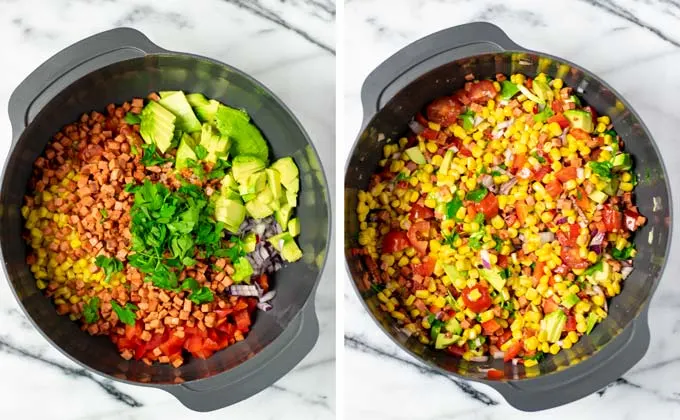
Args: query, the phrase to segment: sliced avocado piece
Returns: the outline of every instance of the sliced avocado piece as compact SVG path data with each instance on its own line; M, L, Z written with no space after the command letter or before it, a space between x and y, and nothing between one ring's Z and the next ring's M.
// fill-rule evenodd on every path
M228 189L224 189L226 190L220 192L221 196L231 200L235 200L239 202L242 202L241 198L242 198L238 192L233 190Z
M270 168L277 170L280 174L281 183L288 189L290 189L285 186L292 184L299 176L299 172L298 168L295 163L291 157L286 157L279 159L272 164Z
M214 216L217 221L224 223L227 230L233 233L236 233L246 217L246 209L239 199L228 198L221 195L215 200L215 212Z
M272 192L273 195L276 200L280 200L282 196L281 178L280 174L277 170L270 168L266 169L268 187Z
M290 217L292 213L292 208L289 204L281 205L279 209L275 211L275 218L277 222L281 227L281 228L285 230L287 226Z
M598 321L598 317L594 312L590 312L588 317L586 321L586 334L590 334L593 328L594 328Z
M186 98L189 103L191 107L195 108L195 107L208 105L209 103L208 99L201 93L191 93L186 95Z
M464 276L452 265L446 264L445 266L444 264L444 269L451 282L456 282L454 281L458 280Z
M611 268L609 264L605 261L602 261L602 266L601 270L597 271L593 274L593 278L596 282L601 283L608 281L611 273Z
M155 144L163 154L170 146L174 136L176 118L174 114L155 101L150 101L144 108L141 115L140 130L140 134L147 144Z
M212 99L205 105L199 105L194 108L196 115L201 122L211 122L213 121L218 108L220 104L218 101Z
M277 251L281 252L286 241L293 241L293 237L287 232L283 232L273 236L267 239L270 243Z
M455 317L451 317L446 323L444 327L446 331L454 334L459 335L461 334L463 330L459 322Z
M620 182L619 178L613 177L606 185L603 189L604 193L610 196L615 196L617 193Z
M299 187L300 183L299 182L299 178L294 178L293 180L285 184L282 184L287 191L288 192L296 193L299 191Z
M294 262L302 258L303 254L301 250L293 238L289 240L285 241L283 247L281 251L281 255L284 260L290 262Z
M202 130L201 129L201 125L199 121L196 117L186 97L182 91L178 91L161 98L159 102L162 106L166 108L177 117L176 125L181 130L190 133Z
M250 216L256 219L261 219L269 216L273 214L273 211L269 205L261 203L257 200L251 200L245 203L246 210Z
M424 156L418 147L419 146L415 146L405 150L406 155L415 163L420 165L426 163L426 160Z
M445 154L437 174L443 175L447 174L449 170L454 154L452 150L447 150Z
M632 165L631 155L627 153L618 153L613 159L612 163L613 169L622 171L631 169Z
M250 253L254 251L256 247L257 243L257 238L256 234L251 232L251 233L247 234L243 239L243 248L245 252Z
M483 278L484 277L497 291L501 292L505 284L506 280L501 277L499 273L494 270L490 269L481 269L480 272Z
M290 191L286 191L286 204L290 205L292 207L296 207L297 205L297 193L296 193ZM312 196L310 195L308 194L308 196Z
M554 95L549 85L545 81L534 79L532 82L532 89L540 99L546 102L552 101Z
M457 335L453 335L449 337L445 334L438 334L435 340L435 348L438 349L444 349L456 343L461 337Z
M179 91L159 91L159 96L162 98L164 98L173 94L177 93Z
M544 317L544 329L547 333L547 341L551 343L555 343L560 340L561 334L566 324L567 318L566 314L560 309L558 309L550 313Z
M592 119L592 116L589 112L581 110L568 110L563 112L564 117L568 119L570 123L571 127L581 129L589 133L593 132L594 126Z
M236 283L245 282L249 282L250 279L254 272L252 266L249 261L246 257L240 257L237 261L233 262L234 273L232 274L232 278Z
M258 172L250 175L245 183L240 184L238 190L241 195L252 194L256 194L260 192L266 188L267 178L265 172Z
M175 166L177 170L187 167L187 160L196 160L196 155L194 151L195 144L193 138L185 133L182 137L180 141L179 146L176 153Z
M220 135L220 133L210 124L204 123L201 128L201 136L200 145L206 149L208 153L204 159L206 161L215 163L219 157L227 156L230 144L229 138Z
M278 209L280 205L279 206L278 200L275 200L272 193L270 189L265 188L257 195L256 200L263 204L270 205L270 207L274 210Z
M589 195L589 198L598 203L598 204L602 204L608 199L608 195L601 191L597 190L593 190Z
M517 86L520 92L530 100L538 104L545 104L545 101L540 98L534 94L525 86L521 84L518 84Z
M572 293L562 299L561 304L563 306L568 309L572 307L580 301L580 299L576 294Z
M268 162L269 149L267 144L259 130L250 121L249 115L244 111L226 106L220 104L215 114L214 121L215 125L222 135L227 136L234 142L230 151L233 156L248 155L254 156L265 162Z
M221 182L222 188L220 189L224 190L228 189L229 190L237 191L238 189L238 184L234 178L231 171L229 171L224 177Z
M232 162L232 174L235 180L240 184L245 183L250 175L265 169L265 163L260 159L254 156L244 155L238 155L240 156L235 156Z
M299 235L300 231L300 223L298 218L297 217L288 221L287 229L291 235L291 236L295 237Z

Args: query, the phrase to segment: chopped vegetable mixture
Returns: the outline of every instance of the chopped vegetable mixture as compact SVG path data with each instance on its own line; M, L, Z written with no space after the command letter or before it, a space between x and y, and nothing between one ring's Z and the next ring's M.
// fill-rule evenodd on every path
M499 73L494 80L476 80L469 74L464 88L432 102L410 124L412 134L384 146L384 157L367 190L358 192L359 245L353 253L364 256L367 269L365 285L376 293L382 308L403 326L403 330L424 343L471 361L486 361L490 356L533 367L544 354L555 354L572 346L607 316L608 299L620 293L623 280L630 274L636 251L630 235L646 222L633 203L632 192L637 182L630 157L606 114L601 116L591 107L585 106L562 81L540 74L533 79L517 73L508 79Z
M43 155L37 158L22 212L25 221L25 237L31 249L27 258L38 288L54 300L57 312L81 323L91 335L108 335L118 348L123 358L182 365L186 353L203 359L243 338L250 328L255 308L271 309L270 275L286 262L295 262L303 256L295 240L301 228L297 218L292 217L299 189L299 171L291 157L282 157L269 165L269 149L259 130L251 123L248 114L197 94L174 91L150 94L146 102L139 97L118 107L109 104L104 114L94 111L63 128L48 144Z

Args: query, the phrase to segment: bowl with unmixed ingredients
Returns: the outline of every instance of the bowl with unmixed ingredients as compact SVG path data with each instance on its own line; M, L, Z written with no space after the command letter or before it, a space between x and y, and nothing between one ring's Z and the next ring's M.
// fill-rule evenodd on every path
M36 327L57 349L90 370L122 382L152 386L170 392L191 409L206 412L238 402L269 386L294 367L312 348L319 334L313 299L326 256L330 224L326 179L308 135L287 107L260 83L236 69L208 58L163 50L133 29L120 28L89 37L56 54L27 77L12 94L8 107L14 135L3 173L0 194L0 243L5 271L19 304ZM301 227L301 219L314 222Z
M367 78L362 89L364 120L347 165L345 180L345 251L352 284L379 327L407 352L443 373L491 385L518 409L533 411L559 406L591 394L617 379L643 357L649 344L648 303L661 278L670 245L671 196L663 161L649 132L631 106L606 83L580 66L547 54L533 52L516 45L496 26L486 23L472 23L440 31L410 44L377 67Z

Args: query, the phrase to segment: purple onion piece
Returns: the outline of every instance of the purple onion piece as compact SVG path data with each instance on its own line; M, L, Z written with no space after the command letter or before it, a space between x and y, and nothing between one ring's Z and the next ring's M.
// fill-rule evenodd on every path
M269 311L272 309L272 305L268 303L264 302L258 302L257 305L258 309L259 309L265 312Z
M259 301L263 303L267 302L271 300L276 296L276 292L275 290L271 290L260 297Z
M592 245L588 248L591 248L589 249L599 255L602 253L602 246L600 245Z
M559 225L566 223L568 219L566 218L568 217L563 217L559 219L555 222L558 226Z
M605 233L603 232L597 231L591 240L590 244L588 244L592 247L593 246L601 245L603 242L605 237Z
M229 293L234 296L253 297L260 297L261 293L255 285L232 285L229 289Z
M418 122L414 120L411 120L408 125L411 129L416 135L421 133L425 128L424 126L423 126Z
M489 254L487 250L482 250L481 252L480 250L480 255L483 266L487 269L491 269Z

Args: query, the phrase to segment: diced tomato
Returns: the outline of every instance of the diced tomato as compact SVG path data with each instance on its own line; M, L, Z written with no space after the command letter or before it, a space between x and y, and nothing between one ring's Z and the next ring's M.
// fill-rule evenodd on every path
M572 128L569 132L572 136L578 140L590 140L591 137L590 134L583 130L578 128Z
M566 322L564 329L567 332L576 330L577 323L574 315L569 315Z
M565 167L559 170L556 174L557 179L561 182L564 183L570 180L578 178L577 177L577 168L572 166L568 167Z
M428 140L436 140L438 137L439 132L433 130L428 127L426 127L420 134L422 137Z
M256 281L260 286L263 290L267 291L269 290L269 286L268 277L266 273L263 273L258 277Z
M464 288L462 295L465 306L474 312L479 313L488 309L492 305L492 301L487 287L482 286L481 284L477 284L471 288ZM477 290L481 296L477 300L473 300L470 298L470 294L473 290Z
M418 204L413 204L411 208L410 215L410 220L414 221L420 219L430 219L434 217L434 211L428 207L422 206Z
M512 334L511 330L507 329L502 335L499 336L497 345L500 346L512 338Z
M518 340L509 347L505 352L504 357L504 361L507 362L511 361L513 359L518 356L523 347L523 344L521 340Z
M504 378L504 372L500 370L491 368L487 372L487 378L491 380L499 380Z
M472 84L468 93L468 95L471 101L477 103L485 103L489 100L494 98L496 94L496 91L493 84L490 80L482 80Z
M554 116L561 115L560 113L562 112L562 106L560 101L558 100L553 100L551 104L551 108L555 115L552 117L549 118L553 118ZM553 122L548 119L548 120L548 123Z
M491 335L501 328L500 324L494 319L491 319L491 320L484 322L481 324L485 335Z
M597 112L594 108L590 106L587 106L583 108L585 111L590 113L593 122L596 122L598 116Z
M421 113L417 113L415 119L416 121L424 127L428 127L428 122L425 118Z
M544 314L548 314L555 311L555 310L559 309L559 307L557 303L551 298L547 299L543 299L543 310Z
M428 243L427 237L429 238L430 223L425 221L419 221L412 224L407 234L408 239L413 247L422 255L426 254Z
M569 231L567 234L560 229L557 231L556 236L562 247L573 247L577 245L577 240L580 233L580 226L577 224L569 224Z
M183 345L185 340L185 338L178 337L173 334L163 343L159 346L161 351L164 355L169 356L176 353L181 351Z
M578 207L585 211L588 211L590 207L590 201L587 195L583 189L584 188L578 187L577 188L577 192L575 197L576 199L576 203Z
M466 157L471 157L472 155L471 151L466 147L464 146L460 148L459 149L459 154Z
M383 246L382 253L389 253L398 252L408 247L410 243L409 238L406 232L402 231L389 231L385 236L383 240Z
M568 127L569 127L569 121L564 115L560 113L557 113L551 117L547 119L547 123L551 123L554 122L558 123L561 128L564 129Z
M518 170L523 167L527 160L527 158L526 154L516 154L513 159L513 162L511 167L512 169L513 174L514 173Z
M187 351L193 354L199 351L203 348L203 341L204 341L202 337L195 335L191 335L185 342L183 346Z
M622 226L622 222L623 216L621 212L615 209L610 205L604 207L602 211L602 216L605 228L607 232L617 232L621 230Z
M555 198L557 197L561 194L563 190L562 185L559 180L555 179L554 180L548 183L545 187L546 192L552 197Z
M541 167L534 173L534 179L541 181L545 175L546 175L552 171L552 169L549 165L545 165Z
M427 119L431 121L446 127L456 123L458 116L462 111L463 107L461 103L449 97L443 97L435 100L427 106L426 111Z
M635 231L638 227L644 224L644 218L641 222L641 217L639 213L634 210L629 208L625 210L624 215L624 222L627 229L631 231Z
M433 273L436 262L434 258L428 256L424 258L422 263L413 266L413 270L414 274L420 275L424 277L430 276Z
M544 271L545 266L546 266L545 262L539 262L536 262L533 273L533 277L534 281L533 282L534 286L537 286L539 284L541 277L545 274Z
M508 264L508 256L506 255L498 255L497 260L497 265L502 268L507 268Z
M247 332L251 324L251 320L250 315L247 311L244 310L234 313L234 317L236 324L237 329L242 332Z
M446 348L446 351L456 356L461 357L465 353L465 349L464 347L454 346L450 346Z
M562 247L560 256L562 260L569 268L574 269L582 269L586 268L590 265L588 261L580 257L579 249L575 247Z
M192 355L197 358L203 359L207 359L211 357L213 353L213 352L205 348L202 349L196 352L193 352Z
M475 211L484 213L484 214L487 221L494 217L498 214L499 210L499 204L496 195L489 191L486 196L478 203L475 204Z
M568 266L564 264L560 264L562 265L558 266L553 270L555 274L565 275L566 274L570 271Z
M517 201L515 204L515 208L517 216L517 217L522 225L524 225L524 222L529 213L529 206L523 201Z

